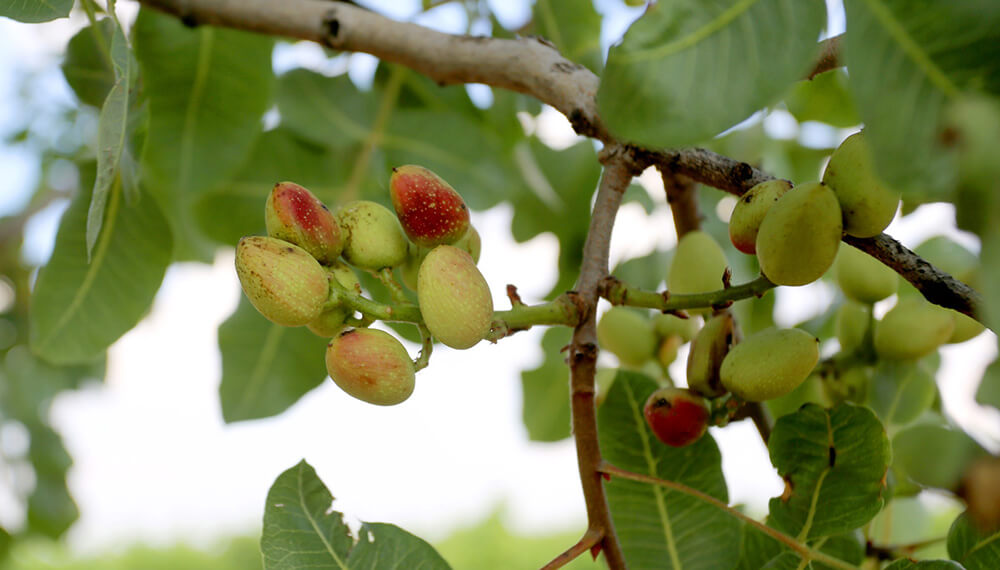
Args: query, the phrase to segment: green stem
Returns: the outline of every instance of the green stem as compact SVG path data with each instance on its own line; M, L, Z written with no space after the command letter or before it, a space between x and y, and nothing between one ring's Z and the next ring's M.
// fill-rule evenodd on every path
M535 325L556 325L575 326L578 322L580 317L578 308L570 294L564 294L549 302L537 305L526 305L517 303L509 310L495 312L492 329L486 339L494 343L500 339L520 331L526 330Z
M602 296L614 305L624 305L656 309L667 312L685 309L709 307L722 308L737 300L753 297L759 297L776 286L765 277L761 276L751 282L705 293L671 295L667 290L661 293L646 291L631 287L616 279L609 279L602 291Z
M803 560L820 562L828 566L845 570L856 570L857 567L812 548L790 536L768 526L730 507L725 503L701 491L676 482L628 471L609 464L605 460L598 471L605 474L664 487L686 494L718 508L780 542L798 554Z
M408 301L401 286L394 277L392 268L387 267L375 272L374 270L372 273L389 291L392 298L395 303L407 303Z
M417 324L417 327L421 336L422 346L419 356L414 363L415 372L421 370L427 366L433 349L433 339L431 333L424 324Z

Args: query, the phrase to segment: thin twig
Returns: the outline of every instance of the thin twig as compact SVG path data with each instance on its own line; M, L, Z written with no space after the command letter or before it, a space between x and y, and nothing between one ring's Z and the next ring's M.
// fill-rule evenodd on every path
M663 170L661 176L664 185L667 201L670 206L676 232L678 239L689 232L700 228L700 216L696 194L697 183L685 175L671 171Z
M844 34L840 34L826 39L820 42L820 54L812 70L807 74L806 78L811 80L818 74L834 69L843 65L840 60L841 44L843 40Z
M601 532L589 528L584 534L579 541L541 568L541 570L555 570L564 566L588 550L590 550L599 545L603 537Z

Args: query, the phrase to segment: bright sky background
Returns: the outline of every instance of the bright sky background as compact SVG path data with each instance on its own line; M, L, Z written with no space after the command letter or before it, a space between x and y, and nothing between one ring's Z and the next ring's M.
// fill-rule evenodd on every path
M74 460L69 482L82 514L68 536L73 546L90 551L138 540L160 545L180 539L203 544L218 536L257 532L266 493L275 476L304 457L315 467L351 520L390 521L432 540L478 520L502 504L509 524L525 532L584 528L584 514L572 443L542 444L528 442L520 417L520 371L541 363L540 329L517 334L492 347L485 343L466 351L436 348L430 366L418 375L416 393L402 405L382 409L353 399L327 381L285 413L272 419L226 425L221 420L217 389L221 371L216 342L216 327L234 310L240 294L231 250L220 251L214 265L176 264L170 268L149 316L111 348L107 382L61 396L54 404L53 417ZM503 285L514 283L526 302L537 302L555 280L556 240L547 234L519 246L510 237L511 208L504 206L472 215L484 241L480 267L493 289L496 307L508 308ZM52 62L80 21L32 27L0 19L0 96L9 100L13 69L48 70L45 96L64 101L72 97ZM960 346L946 348L940 378L947 408L960 423L996 445L1000 440L997 417L971 405L975 382L995 353L995 338L991 332ZM768 463L764 447L749 421L713 431L722 448L731 498L762 514L768 498L781 492L781 484ZM623 207L612 243L612 262L674 244L672 221L666 208L649 218L634 204ZM910 246L944 229L973 246L975 240L954 230L953 212L946 206L925 207L886 230ZM20 208L38 173L30 158L0 147L0 167L9 188L0 193L0 215ZM789 325L820 311L834 296L825 284L779 289L779 323ZM35 261L47 258L63 203L38 214L29 226L26 256ZM608 16L604 37L606 47L640 11L624 9L617 0L596 2ZM575 137L563 117L549 108L537 122L538 132L555 144L569 144ZM458 11L446 6L419 20L449 31L461 31L465 24ZM305 45L278 51L275 64L286 67L291 59L317 63L318 48ZM525 3L492 2L504 24L517 25L528 17ZM16 528L22 516L0 484L0 523ZM641 179L656 201L664 202L658 178L647 174ZM0 133L10 129L17 109L0 105ZM774 133L796 136L779 114L765 125ZM364 78L373 63L362 56L351 68L352 77ZM408 19L417 2L394 2L391 13ZM5 446L17 446L17 430L0 431ZM673 376L683 378L684 353L680 354ZM818 136L843 138L847 133L820 129ZM123 16L135 6L121 3ZM838 15L831 29L843 28ZM268 188L261 188L262 205Z

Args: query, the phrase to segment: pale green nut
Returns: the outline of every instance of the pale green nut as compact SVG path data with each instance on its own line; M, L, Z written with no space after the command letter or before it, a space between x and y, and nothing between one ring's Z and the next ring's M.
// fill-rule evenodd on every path
M734 322L732 314L728 312L723 312L709 319L701 329L692 341L688 357L686 372L688 387L703 396L713 398L725 394L726 390L720 380L720 370L723 360L733 345Z
M491 329L493 317L493 303L489 286L468 252L450 245L440 245L431 250L426 256L420 266L417 277L417 295L423 320L431 334L441 342L451 348L464 349L470 348L487 336Z
M728 266L724 252L717 242L705 231L695 230L687 233L679 240L669 267L667 283L670 294L694 294L719 290L723 288L723 276ZM709 314L710 308L689 309L692 314Z
M932 304L921 298L915 297L908 297L898 301L896 305L876 324L874 332L874 346L877 354L882 358L889 360L916 360L933 352L950 338L955 329L955 319L949 310Z
M847 299L837 310L834 323L835 335L839 342L841 351L846 353L855 351L862 346L869 326L874 322L871 317L871 305L863 304Z
M664 313L653 315L652 321L655 333L662 339L675 335L681 338L685 342L690 341L697 333L699 329L699 319L696 317L682 318L672 314Z
M347 318L353 314L353 310L341 303L333 306L327 305L322 313L315 319L307 324L307 328L316 335L328 338L335 336L343 330ZM344 263L338 261L326 268L330 279L335 279L338 284L349 292L356 294L361 294L360 282L352 269Z
M840 208L835 195L828 187L820 183L806 183L797 186L783 195L769 210L762 223L757 237L756 250L762 273L775 284L794 286L805 285L818 279L830 268L836 257L842 234L842 224Z
M249 236L241 239L237 246L235 263L238 276L243 290L254 307L266 318L278 324L291 327L305 325L320 315L329 293L329 283L323 267L307 252L298 246L275 238L260 236Z
M377 270L387 267L394 267L403 263L407 257L407 239L394 213L386 207L371 201L359 200L344 205L337 213L338 223L347 235L342 253L346 262L363 269Z
M840 246L835 262L835 271L837 283L846 296L858 302L872 304L888 297L896 293L898 286L898 276L894 271L869 255L849 245Z
M834 191L841 207L843 218L844 232L855 237L872 237L881 233L893 219L900 201L900 193L890 188L876 175L869 148L862 131L850 136L834 151L825 169L822 181Z
M729 221L729 233L731 241L736 248L743 253L756 254L756 239L761 224L765 216L773 204L777 202L793 186L788 181L777 179L763 182L758 184L742 195L734 208Z
M351 396L372 404L386 406L398 404L404 401L412 394L415 384L415 369L412 361L401 343L388 333L374 329L350 329L335 336L327 346L325 362L330 377L338 386Z
M819 340L801 329L767 329L749 337L732 348L723 361L720 373L722 384L732 393L745 401L764 401L779 397L792 391L805 380L818 362L819 354Z
M635 368L640 367L655 356L655 352L657 348L657 339L650 319L636 311L622 306L614 306L603 314L597 324L597 336L599 345L617 356L623 365Z

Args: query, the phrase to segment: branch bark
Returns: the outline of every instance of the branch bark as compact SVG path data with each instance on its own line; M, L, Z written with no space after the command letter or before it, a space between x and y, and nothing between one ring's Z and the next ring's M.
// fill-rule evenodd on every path
M602 151L603 171L584 247L580 275L576 286L582 319L575 329L569 349L569 363L571 371L571 405L573 430L576 447L579 473L588 515L588 532L602 532L601 547L609 567L614 570L627 568L616 533L598 467L602 462L598 439L595 397L596 390L594 380L598 350L596 334L596 310L600 285L608 274L609 247L613 224L624 192L634 175L642 170L625 147L611 146Z
M841 51L841 44L843 40L844 34L840 34L826 39L820 42L820 54L812 70L807 74L806 78L810 80L819 74L834 69L843 65L840 55Z

